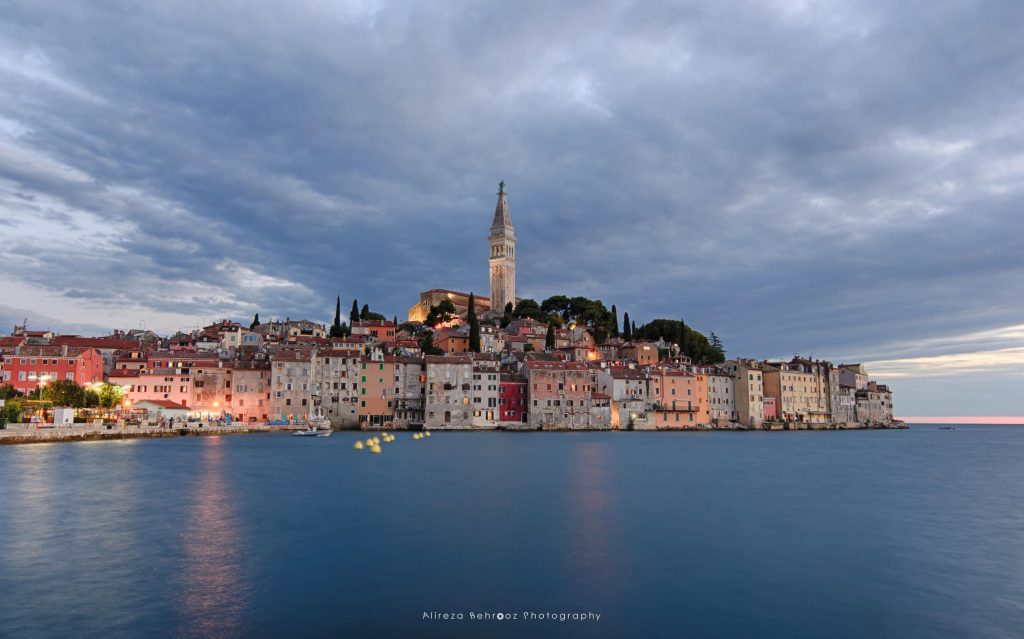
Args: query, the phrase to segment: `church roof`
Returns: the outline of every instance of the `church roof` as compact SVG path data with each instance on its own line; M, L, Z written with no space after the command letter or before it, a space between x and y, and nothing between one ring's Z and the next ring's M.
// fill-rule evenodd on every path
M504 182L501 182L499 188L498 199L491 227L492 233L500 230L507 229L507 234L511 234L512 226L506 195L504 191Z

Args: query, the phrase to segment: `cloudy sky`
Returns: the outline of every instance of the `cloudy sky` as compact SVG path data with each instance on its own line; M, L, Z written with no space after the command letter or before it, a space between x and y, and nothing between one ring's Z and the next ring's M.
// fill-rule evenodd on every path
M896 390L896 411L904 415L1024 415L1024 37L1024 4L1017 2L607 2L603 3L501 2L54 2L0 0L0 332L27 316L31 325L93 333L134 325L169 331L219 318L298 317L329 321L336 293L400 318L424 289L439 287L486 292L486 238L499 178L506 181L518 245L518 293L539 299L558 292L599 298L640 321L676 317L721 337L732 355L772 357L802 353L838 361L864 360Z

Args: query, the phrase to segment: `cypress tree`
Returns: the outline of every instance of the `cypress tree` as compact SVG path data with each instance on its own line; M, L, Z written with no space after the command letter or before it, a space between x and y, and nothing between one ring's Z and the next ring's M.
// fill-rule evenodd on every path
M475 312L475 295L471 292L468 302L467 320L470 328L469 335L469 348L470 352L478 353L481 351L480 336L480 324Z
M255 330L256 327L260 325L260 322L258 313L256 313L252 322L250 326L250 330Z
M613 337L618 337L619 335L618 318L616 306L613 304L611 308L612 321L611 324L611 332Z
M633 339L634 337L637 333L637 327L634 320L631 323L630 339Z
M680 355L684 355L686 347L686 326L684 321L681 317L680 321L679 330L676 338L676 342L679 348Z
M512 302L507 302L505 306L501 323L502 328L506 327L511 322L513 318L513 314L514 310Z
M340 337L344 335L344 330L341 323L340 306L340 296L338 296L336 300L336 306L334 320L329 332L331 337Z
M368 304L364 304L360 312L359 319L362 320L368 320L370 312Z
M545 341L545 350L549 352L553 351L555 348L555 339L554 326L551 324L549 324L547 330Z
M360 318L358 304L356 299L353 299L352 305L350 313L350 323L358 322Z
M622 336L624 340L628 341L632 341L632 330L628 312L625 312L623 316L623 325Z

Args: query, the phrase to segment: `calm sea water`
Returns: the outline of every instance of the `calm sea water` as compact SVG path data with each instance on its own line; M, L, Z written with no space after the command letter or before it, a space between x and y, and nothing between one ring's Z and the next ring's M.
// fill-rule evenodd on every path
M0 636L7 637L375 637L1021 637L1024 633L1024 427L957 427L954 431L921 426L905 431L782 433L439 433L417 442L404 432L378 456L352 450L355 433L311 439L266 435L0 447ZM601 613L600 621L523 620L522 613ZM519 619L471 621L469 613L518 613ZM462 621L422 620L423 612L463 613Z

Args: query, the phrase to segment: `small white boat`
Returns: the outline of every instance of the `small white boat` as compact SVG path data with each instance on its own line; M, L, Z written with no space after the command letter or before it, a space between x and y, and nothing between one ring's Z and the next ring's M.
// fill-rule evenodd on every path
M323 429L319 428L311 427L305 430L299 430L292 433L292 436L319 437L329 437L333 431L329 428Z

